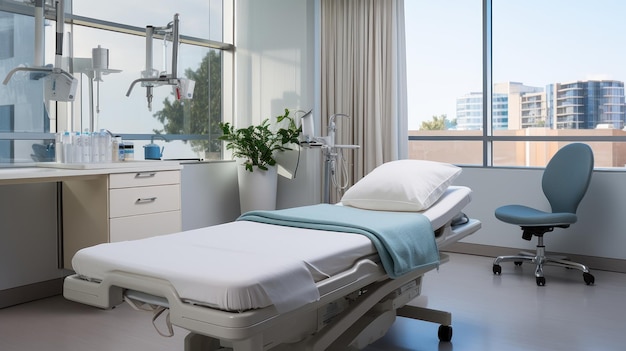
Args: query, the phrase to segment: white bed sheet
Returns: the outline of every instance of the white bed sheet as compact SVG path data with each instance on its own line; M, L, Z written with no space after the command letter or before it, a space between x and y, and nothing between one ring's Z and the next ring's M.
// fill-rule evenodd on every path
M163 279L171 282L183 300L226 310L245 310L264 307L274 304L281 313L320 299L315 282L343 271L352 265L359 259L376 253L371 241L362 235L277 226L253 222L240 221L173 234L132 241L103 244L80 250L72 260L73 269L81 276L102 281L108 272L118 270ZM471 190L465 187L450 187L440 200L423 214L429 218L434 228L443 226L470 202Z

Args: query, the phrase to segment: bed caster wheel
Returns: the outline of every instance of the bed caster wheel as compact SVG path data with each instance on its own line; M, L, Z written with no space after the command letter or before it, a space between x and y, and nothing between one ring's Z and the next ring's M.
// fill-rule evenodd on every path
M452 338L453 334L452 326L450 326L440 325L438 331L438 337L441 342L450 342Z
M523 262L521 261L514 261L514 265L517 266L522 266Z
M588 285L592 285L595 283L595 279L593 275L589 273L585 272L583 274L583 278L587 286Z
M494 264L492 268L494 274L496 275L500 275L501 273L501 266L497 264Z
M545 277L536 277L536 284L539 286L545 286Z

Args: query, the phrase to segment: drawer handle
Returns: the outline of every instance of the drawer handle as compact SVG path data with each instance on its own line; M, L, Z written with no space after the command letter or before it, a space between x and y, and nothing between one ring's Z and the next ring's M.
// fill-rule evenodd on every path
M154 177L156 174L156 172L138 172L137 174L136 172L135 178L147 178Z
M147 198L138 198L135 203L137 204L144 203L148 203L156 201L157 197L151 197Z

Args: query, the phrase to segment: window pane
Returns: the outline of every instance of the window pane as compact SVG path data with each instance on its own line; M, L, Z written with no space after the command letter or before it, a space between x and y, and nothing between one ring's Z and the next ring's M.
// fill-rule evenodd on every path
M574 134L581 136L622 136L626 114L624 103L624 81L626 77L626 67L623 63L623 33L626 29L622 14L626 7L626 3L607 0L584 2L531 0L523 2L503 0L493 0L493 123L494 135L537 136L549 136L560 137ZM534 162L526 157L520 158L518 151L509 157L495 157L504 154L494 146L494 165L526 165ZM624 161L615 159L596 165L600 167L623 167ZM513 144L497 143L503 147Z
M405 2L406 41L407 61L408 123L410 135L417 135L428 130L428 135L461 135L462 131L482 129L482 0L464 0L442 1L412 0ZM449 158L440 153L441 142L428 142L420 145L421 153L415 154L416 150L411 142L409 146L409 157L434 159L443 162ZM478 147L463 151L472 154L458 158L462 163L482 164L482 148L479 143L469 143ZM433 158L427 155L429 147L435 148L430 155L440 155L442 159Z
M559 149L570 143L568 142L540 142L520 141L514 142L504 141L494 142L494 166L512 166L535 167L544 167ZM626 142L588 142L587 144L592 148L594 155L594 168L601 168L624 167L626 164ZM622 136L626 135L626 132L620 131L611 131Z
M483 161L482 156L482 141L430 141L418 140L409 142L409 154L411 159L426 160L451 163L461 165L482 165ZM477 136L481 133L478 131L468 131L466 132L457 132L463 135L470 135ZM428 131L424 132L420 131L411 131L409 135L428 135Z
M6 85L0 83L0 133L46 133L50 131L51 123L47 108L44 103L43 82L30 72L17 71L10 79ZM34 19L29 16L0 12L0 81L5 79L10 71L17 67L33 66L34 52ZM31 162L38 155L41 149L38 145L48 145L42 141L1 139L0 144L0 163ZM19 43L28 43L28 45L16 45Z
M145 68L145 38L82 27L75 26L74 30L76 63L86 58L81 78L81 97L80 102L82 130L90 128L90 115L94 114L94 129L107 129L116 134L216 134L219 130L217 125L221 120L221 52L217 50L182 44L179 49L178 64L178 75L195 81L193 100L179 100L175 98L172 86L166 85L153 87L152 110L148 109L146 90L139 82L134 85L128 97L126 95L133 81L141 77L141 73ZM102 82L91 82L90 60L92 48L98 45L109 50L109 69L122 71L102 75ZM192 141L186 144L180 143L179 147L168 147L171 157L201 157L205 151L216 152L207 148L220 144L209 141ZM154 68L163 71L171 72L171 42L165 48L160 41L154 41ZM93 113L90 106L90 94L93 94ZM174 151L183 148L181 156ZM75 64L75 71L80 71L80 65ZM190 148L194 150L194 155L189 155Z
M12 140L14 153L13 163L46 162L50 162L55 160L55 156L54 139L47 140Z
M13 15L2 12L0 12L0 60L11 59L14 55L14 26Z
M60 102L44 100L43 79L30 72L17 72L6 86L0 84L0 162L20 162L33 159L43 160L41 146L47 147L47 140L37 141L39 137L46 139L59 130L108 129L138 144L148 143L152 135L163 134L167 140L167 158L214 158L220 153L221 145L217 139L219 132L218 124L222 118L222 51L188 44L180 45L177 65L178 77L196 81L192 100L177 100L172 86L166 85L153 88L152 111L147 108L146 88L137 83L127 98L126 93L145 68L145 37L66 24L64 40L62 67L80 80L75 102ZM147 25L165 26L173 20L174 13L180 13L180 34L206 40L223 41L223 0L187 0L176 3L176 8L170 12L162 8L172 8L171 4L157 1L122 2L118 0L102 2L74 0L66 8L66 12L98 21L105 21L143 28ZM34 56L34 17L0 12L0 80L14 67L32 67ZM172 44L155 38L153 60L155 69L165 73L171 72ZM55 21L45 20L45 65L55 64ZM92 70L92 49L99 46L108 50L109 70L102 72ZM154 142L166 144L159 137Z
M0 132L14 132L14 105L4 105L0 107ZM13 147L13 140L0 140L0 163L6 163L13 159L14 152Z
M72 10L75 15L87 17L139 27L150 25L157 27L163 27L172 21L175 13L179 14L181 36L185 35L218 41L222 41L222 0L184 0L175 2L160 0L136 0L132 1L122 0L95 1L91 0L74 0ZM121 7L125 10L120 11Z

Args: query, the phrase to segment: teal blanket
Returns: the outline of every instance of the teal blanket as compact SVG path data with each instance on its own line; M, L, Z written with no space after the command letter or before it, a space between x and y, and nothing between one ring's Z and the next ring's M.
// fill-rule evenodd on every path
M326 204L320 204L273 211L250 211L241 216L236 220L242 220L294 227L361 234L367 236L375 245L387 274L392 278L396 278L412 270L419 268L439 265L439 256L434 234L430 221L422 214L411 212L389 212L365 210L351 207Z

